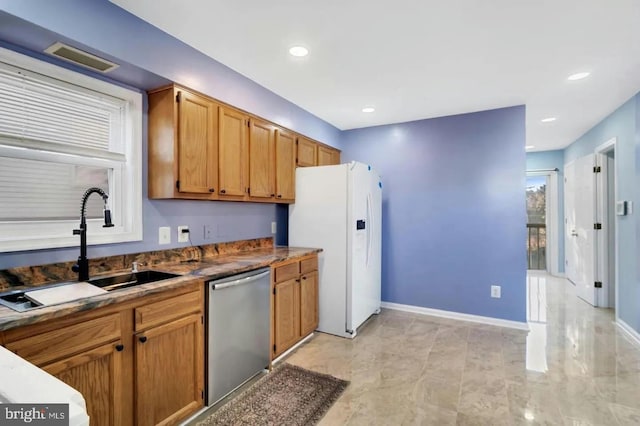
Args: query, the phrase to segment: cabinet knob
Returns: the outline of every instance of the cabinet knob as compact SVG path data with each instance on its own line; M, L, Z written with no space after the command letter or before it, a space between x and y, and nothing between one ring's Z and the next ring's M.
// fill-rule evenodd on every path
M302 279L305 280L308 278L305 276L303 276Z
M279 194L278 193L277 198L282 198L282 196L283 195Z
M274 197L275 197L275 194L272 194L269 196Z
M140 335L139 340L141 343L145 343L147 341L147 337L145 336L141 336Z
M212 193L216 192L215 191L215 189L213 188L209 188L209 192Z
M119 344L115 346L116 351L120 352L123 351L124 347L124 345L123 344Z
M301 282L300 279L296 279L295 281L299 283Z
M222 194L225 194L226 192L226 190L225 189L221 189L219 192Z

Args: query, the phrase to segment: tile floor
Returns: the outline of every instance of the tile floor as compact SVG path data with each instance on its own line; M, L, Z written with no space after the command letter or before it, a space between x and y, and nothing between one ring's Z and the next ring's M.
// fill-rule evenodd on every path
M286 362L349 380L351 385L322 420L322 425L521 425L529 424L570 425L640 425L640 350L613 324L613 310L596 309L577 299L573 285L566 280L554 278L542 273L531 273L528 278L528 316L532 331L528 332L388 310L372 318L360 329L357 338L349 340L320 333L287 358Z

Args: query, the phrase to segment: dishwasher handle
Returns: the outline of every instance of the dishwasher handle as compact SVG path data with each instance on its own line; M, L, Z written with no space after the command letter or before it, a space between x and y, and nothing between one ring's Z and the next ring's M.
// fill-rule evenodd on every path
M258 274L243 278L232 281L220 283L216 284L217 283L211 283L211 290L218 290L235 286L247 284L260 279L269 275L270 271L268 270Z

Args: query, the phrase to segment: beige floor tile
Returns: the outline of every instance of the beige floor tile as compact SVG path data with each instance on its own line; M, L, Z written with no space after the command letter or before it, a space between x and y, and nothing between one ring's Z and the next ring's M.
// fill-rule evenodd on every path
M322 421L322 425L512 425L640 425L640 349L613 324L614 316L612 310L596 309L581 301L575 294L575 287L566 280L539 273L529 273L530 279L537 281L540 294L533 297L546 302L538 312L543 312L546 323L533 323L531 332L384 309L360 328L355 339L345 339L320 333L290 356L287 362L349 380L351 384Z
M640 410L631 408L623 405L617 404L609 404L609 408L613 413L618 422L622 426L635 426L640 425Z

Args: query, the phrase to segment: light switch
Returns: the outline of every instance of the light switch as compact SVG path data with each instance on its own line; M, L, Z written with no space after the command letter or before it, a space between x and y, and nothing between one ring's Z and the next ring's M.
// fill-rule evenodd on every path
M169 227L159 227L159 244L163 245L164 244L170 244L171 242L171 228Z

